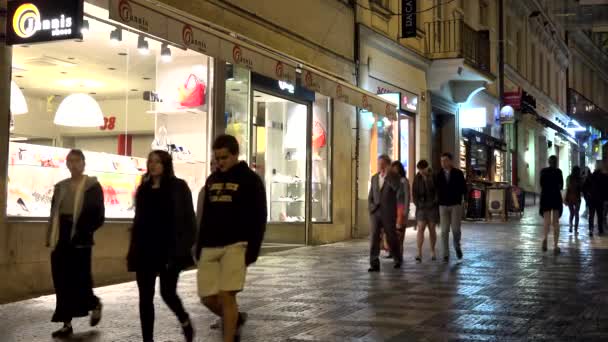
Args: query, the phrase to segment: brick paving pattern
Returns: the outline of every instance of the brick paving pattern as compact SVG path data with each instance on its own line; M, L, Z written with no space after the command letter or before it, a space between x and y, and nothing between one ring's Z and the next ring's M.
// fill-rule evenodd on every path
M239 297L242 309L248 312L250 319L244 330L243 341L286 341L293 342L316 341L398 342L405 341L608 341L608 237L589 238L585 225L577 237L562 227L562 254L558 256L540 251L541 228L535 215L528 214L518 223L464 224L463 229L464 261L445 264L440 261L432 262L427 251L422 264L414 263L414 231L408 228L406 239L406 261L402 270L394 270L390 261L384 261L382 272L378 274L367 274L367 241L357 241L288 250L263 257L249 272L247 289ZM98 329L90 330L85 319L74 321L77 335L72 341L90 342L111 341L140 341L137 290L134 282L96 289L105 304L104 318ZM0 342L28 342L51 341L50 334L58 326L48 322L54 306L54 296L44 297L0 306ZM196 274L188 271L181 278L180 293L197 327L197 341L221 341L220 333L207 328L216 319L202 307L196 295ZM183 341L175 318L157 295L156 342Z

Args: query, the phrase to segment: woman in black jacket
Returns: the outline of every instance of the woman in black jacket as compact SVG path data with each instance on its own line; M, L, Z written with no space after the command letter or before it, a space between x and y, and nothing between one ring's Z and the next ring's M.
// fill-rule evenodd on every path
M62 338L69 337L74 332L71 323L72 318L87 316L91 312L90 326L96 326L101 318L102 305L98 297L94 295L92 287L91 260L94 232L104 224L105 211L103 193L101 186L95 177L90 177L84 174L85 164L85 156L81 150L70 150L65 161L72 176L56 184L54 189L51 207L51 214L49 228L47 232L47 247L52 248L51 259L51 271L56 294L56 308L51 322L60 322L64 323L63 327L52 334L52 338Z
M196 224L191 192L186 182L174 176L174 170L171 156L166 151L152 151L148 157L146 174L136 193L136 207L128 258L128 270L135 273L139 291L139 306L143 340L147 342L153 341L154 319L154 296L156 277L160 278L161 297L177 317L182 327L186 341L193 341L194 331L188 314L185 310L181 300L177 294L177 285L179 273L183 270L194 265L191 250L194 243Z

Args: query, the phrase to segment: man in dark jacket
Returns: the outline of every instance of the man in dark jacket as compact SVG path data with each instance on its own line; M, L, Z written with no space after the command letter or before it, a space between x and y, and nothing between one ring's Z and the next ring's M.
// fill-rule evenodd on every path
M368 202L371 226L370 247L370 265L369 272L380 272L380 267L379 256L380 252L381 232L384 231L395 263L394 268L401 268L403 258L396 229L397 211L397 195L401 185L399 176L392 173L388 170L391 164L390 158L386 155L381 155L378 160L378 166L379 172L372 177L371 182L371 186L369 191Z
M463 255L461 247L461 230L462 208L463 198L466 193L466 183L464 175L462 171L453 167L453 156L449 153L444 153L441 157L441 163L442 169L437 173L435 182L437 190L440 213L441 236L443 245L444 257L445 262L449 262L449 233L451 228L453 234L454 246L458 259L462 259Z
M596 165L596 169L587 179L584 186L584 190L586 194L586 197L589 201L589 235L593 237L593 233L595 226L595 215L597 215L597 226L599 235L604 234L604 202L608 200L608 175L608 168L604 167L600 161L597 161Z
M239 340L238 326L244 323L244 316L238 312L236 296L244 287L247 266L255 262L259 255L267 221L267 210L265 189L262 181L257 174L250 169L246 163L238 161L239 146L235 137L228 135L221 135L214 141L213 148L218 171L210 175L206 182L203 208L196 255L200 257L198 271L198 292L204 305L223 320L224 342L230 342Z

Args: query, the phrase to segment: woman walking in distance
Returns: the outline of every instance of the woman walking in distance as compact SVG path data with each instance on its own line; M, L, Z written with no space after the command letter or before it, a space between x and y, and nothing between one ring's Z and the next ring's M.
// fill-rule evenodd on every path
M428 225L429 231L432 260L436 261L436 255L435 248L437 236L436 231L436 226L439 221L439 210L437 193L433 178L432 173L426 160L422 160L417 163L418 174L415 176L413 186L413 200L416 207L416 219L418 227L417 238L417 246L418 250L416 258L417 263L422 261L422 248L424 241L424 235L425 229Z
M409 182L406 177L406 172L401 162L399 161L393 161L391 165L390 172L398 176L400 180L400 186L397 195L397 216L396 220L397 224L396 229L402 256L403 254L403 246L409 213L410 195L410 191ZM388 243L386 240L386 236L384 236L384 248L386 251L390 251ZM389 255L389 259L393 257Z
M60 322L64 324L62 328L52 333L52 338L66 338L73 334L71 322L73 318L86 316L90 314L90 325L95 326L101 321L102 305L98 297L94 295L92 287L91 260L94 232L103 225L105 211L103 193L101 186L95 177L90 177L84 174L85 164L85 156L81 150L70 150L65 161L72 177L55 184L51 207L50 224L47 236L47 246L52 248L51 259L51 269L56 295L56 308L51 322Z
M156 278L160 277L160 287L161 297L178 318L186 341L191 342L194 338L194 330L190 319L177 293L177 285L180 272L194 264L191 252L194 242L196 227L196 219L194 211L191 192L185 181L175 177L171 155L164 151L153 151L148 155L147 171L136 193L135 215L127 261L129 271L136 272L136 278L139 291L139 307L143 342L152 342L154 330L154 298Z
M569 223L569 232L572 233L573 229L573 220L574 222L574 231L578 234L579 219L579 215L581 203L581 199L583 188L583 181L581 175L581 170L579 166L573 166L571 174L567 178L566 182L567 188L565 198L565 203L568 205L570 214Z
M559 254L561 250L558 246L559 238L559 219L563 211L563 205L561 193L564 184L562 171L557 166L558 160L556 156L549 157L549 166L541 170L540 179L541 192L540 201L540 213L544 220L544 238L542 244L543 253L547 251L547 241L551 226L553 226L554 238L554 255Z

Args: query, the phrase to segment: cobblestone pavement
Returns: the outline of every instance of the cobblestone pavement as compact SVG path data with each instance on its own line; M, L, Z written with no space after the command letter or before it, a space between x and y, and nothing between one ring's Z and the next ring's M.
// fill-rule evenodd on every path
M421 265L414 262L414 231L408 228L406 240L406 261L402 270L393 270L389 261L384 262L382 272L378 274L367 274L367 241L357 241L288 250L264 257L250 270L247 289L239 297L242 310L249 312L250 319L244 330L244 341L366 341L608 341L608 237L589 238L585 228L576 236L562 229L562 255L542 254L540 247L541 227L534 215L529 214L519 223L465 224L463 228L464 258L462 262L432 262L427 252ZM133 282L96 289L105 304L104 318L98 329L91 330L84 319L75 321L76 337L73 342L140 341L136 286ZM50 332L58 327L48 322L54 306L54 297L48 296L0 306L0 342L24 341L31 342L50 341ZM180 292L197 328L197 341L221 341L220 333L207 328L215 319L199 303L195 292L195 272L187 272L181 277ZM176 320L157 296L156 303L157 311L156 342L183 341Z

